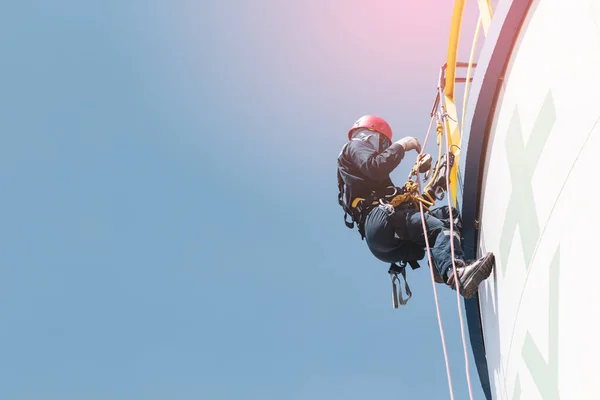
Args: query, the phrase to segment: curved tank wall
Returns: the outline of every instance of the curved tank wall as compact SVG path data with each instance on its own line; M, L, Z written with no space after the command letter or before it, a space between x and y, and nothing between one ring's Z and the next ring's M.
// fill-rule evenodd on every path
M597 282L600 258L595 252L600 246L597 233L600 228L599 202L594 198L600 155L600 1L539 0L531 2L496 95L495 107L487 124L487 141L483 141L484 165L480 171L478 214L473 216L478 222L477 242L480 252L493 251L496 256L496 268L492 276L480 287L479 301L491 393L494 399L600 399L600 326L597 322L600 304L600 286ZM471 121L470 141L476 139L475 124ZM467 112L473 117L475 110Z

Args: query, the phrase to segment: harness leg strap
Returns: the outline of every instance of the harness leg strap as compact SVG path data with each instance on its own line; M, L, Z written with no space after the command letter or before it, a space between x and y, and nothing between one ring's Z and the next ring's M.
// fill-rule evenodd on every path
M407 304L409 299L412 297L412 293L408 284L406 277L406 271L405 264L404 261L400 267L394 263L391 264L389 271L388 271L391 277L392 283L392 293L393 307L397 309L399 304L403 306ZM400 285L401 280L399 276L400 274L404 279L405 285L404 289L408 297L405 300L402 291L396 284L397 281Z

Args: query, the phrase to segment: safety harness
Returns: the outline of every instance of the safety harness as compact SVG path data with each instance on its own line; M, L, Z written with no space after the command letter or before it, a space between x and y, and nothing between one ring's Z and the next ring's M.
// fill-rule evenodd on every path
M366 217L371 210L378 204L377 200L377 196L374 190L367 198L354 198L350 206L347 205L344 199L345 195L345 184L338 168L337 174L338 186L339 193L338 194L338 202L344 211L344 223L349 229L353 229L356 223L356 225L363 241L365 239L364 224ZM348 216L352 219L348 222Z
M367 216L372 209L379 206L385 209L390 215L393 214L395 208L407 203L413 206L417 197L413 193L413 187L409 186L400 187L390 186L385 189L393 193L384 193L373 191L366 198L354 197L349 207L344 200L345 194L345 184L338 169L337 175L339 192L338 195L338 202L344 211L344 222L348 228L353 229L356 225L363 241L365 237L364 227ZM347 220L350 215L351 221ZM426 201L424 199L419 200Z

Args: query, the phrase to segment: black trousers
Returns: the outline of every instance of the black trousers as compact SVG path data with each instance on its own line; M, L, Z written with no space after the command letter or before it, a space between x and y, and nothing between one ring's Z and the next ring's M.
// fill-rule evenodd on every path
M416 260L421 260L425 255L425 241L420 210L401 206L397 208L392 215L388 215L387 211L381 207L375 207L368 215L365 222L365 236L369 249L375 257L384 262L394 262ZM445 280L448 269L452 267L451 239L454 243L454 254L456 259L463 259L464 255L461 243L461 223L458 211L452 207L452 216L454 220L454 238L450 237L450 210L448 206L443 206L432 210L432 215L425 213L425 218L429 243L436 270Z

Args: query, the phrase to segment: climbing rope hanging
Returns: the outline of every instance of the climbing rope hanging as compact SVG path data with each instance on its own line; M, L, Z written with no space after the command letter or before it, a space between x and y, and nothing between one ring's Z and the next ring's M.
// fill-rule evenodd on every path
M461 330L461 335L463 347L465 363L465 370L470 400L473 400L472 386L470 376L470 371L468 358L468 354L464 324L464 320L461 302L459 286L459 279L454 279L456 292L457 304ZM451 168L447 168L445 178L448 195L446 196L450 215L450 237L454 239L454 223L453 206L451 202L451 195L450 174ZM442 89L439 87L439 94L441 99L440 106L442 111L440 121L443 127L447 127L447 121L448 115L445 111L443 102ZM453 271L456 277L458 277L456 268L454 240L450 240L451 248L451 255ZM446 155L449 159L451 153L450 150L450 142L447 128L444 133L446 148Z
M425 219L425 211L422 201L419 205L421 220L423 228L430 273L435 302L437 316L444 357L447 376L451 400L454 400L453 388L447 351L445 337L441 315L438 298L435 279L434 275L433 264L430 246L427 233L427 227ZM430 134L432 125L436 117L432 116L428 131L423 142L419 156L422 157ZM416 174L417 184L420 193L421 191L421 183L419 174Z
M427 233L427 226L424 212L430 212L429 207L433 206L436 200L440 200L436 193L431 194L430 190L438 178L440 171L444 169L445 189L448 193L446 195L450 217L450 237L454 238L454 224L455 218L451 197L450 175L454 160L448 133L448 115L445 110L443 88L440 84L432 112L429 127L421 148L421 151L404 187L404 197L398 198L399 203L411 201L414 205L418 205L420 212L431 279L445 363L450 394L450 398L454 400L453 387L443 326L439 304L430 245ZM466 376L470 400L473 400L472 388L469 365L463 314L461 304L459 285L459 280L455 278L457 305L461 329L461 334L464 353ZM431 131L434 122L436 122L436 136L438 148L438 160L431 176L432 168L429 164L429 170L423 167L426 162L428 154L424 153ZM454 241L451 239L451 256L453 273L457 274L455 259ZM426 180L431 178L426 187L422 188L420 173L425 173ZM396 288L394 280L392 280L394 287L394 296ZM394 303L398 304L395 296ZM445 143L445 152L442 151ZM443 159L446 163L444 168Z

